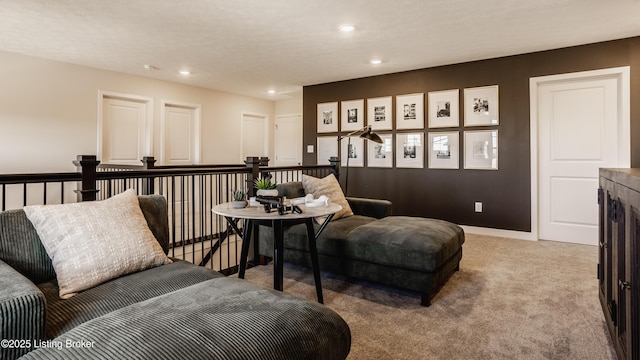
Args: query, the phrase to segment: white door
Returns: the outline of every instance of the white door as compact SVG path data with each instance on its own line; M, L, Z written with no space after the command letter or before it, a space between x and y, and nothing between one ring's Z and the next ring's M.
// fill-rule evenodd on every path
M629 98L628 87L620 71L607 72L596 71L535 79L537 102L532 102L532 107L536 104L537 122L538 141L539 225L539 239L596 245L598 238L598 214L597 195L599 168L629 166L629 121L628 106ZM532 94L534 89L532 78Z
M241 134L242 140L241 157L240 161L244 161L248 156L257 157L264 157L268 156L268 116L264 115L256 114L242 113L242 130Z
M101 96L101 111L99 123L99 156L102 164L140 165L143 157L148 154L151 145L148 106L148 102L132 99L116 98Z
M161 104L162 109L161 120L160 165L191 165L200 163L200 105L195 105L163 100ZM175 181L176 189L185 188L194 197L186 196L182 191L168 192L167 196L169 204L170 230L176 234L176 241L183 241L195 236L200 236L201 224L202 217L200 211L201 207L198 202L202 186L200 178L176 177L171 181ZM173 251L193 250L187 246ZM186 255L187 259L191 260L191 255ZM177 221L184 218L186 221ZM172 223L175 218L177 223ZM191 201L197 202L193 205Z
M182 105L171 103L164 103L161 133L162 142L161 140L162 147L160 163L167 165L188 165L200 163L200 105Z
M275 123L275 134L274 138L275 144L275 166L296 166L302 164L302 141L303 135L302 114L288 115L276 116Z

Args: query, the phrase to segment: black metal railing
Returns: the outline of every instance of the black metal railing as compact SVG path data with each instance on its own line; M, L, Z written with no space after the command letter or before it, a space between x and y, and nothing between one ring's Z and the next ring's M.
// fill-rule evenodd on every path
M76 201L76 194L77 184L81 179L82 174L75 172L68 173L24 174L9 174L11 175L0 174L0 210L3 211L10 209L19 208L29 205L42 204L57 204Z
M244 164L218 165L157 166L153 157L145 157L140 166L105 164L100 164L96 157L83 155L76 158L77 172L64 173L20 174L0 175L0 205L2 211L37 204L58 204L81 201L89 201L105 199L131 188L140 195L155 194L163 195L167 200L170 237L170 256L188 261L226 273L233 273L238 266L241 243L240 237L229 228L223 218L210 212L213 206L231 200L232 190L245 188L250 196L254 195L253 180L270 175L277 183L301 181L303 173L321 178L333 172L338 177L338 159L333 159L331 165L315 166L268 167L269 158L248 157Z

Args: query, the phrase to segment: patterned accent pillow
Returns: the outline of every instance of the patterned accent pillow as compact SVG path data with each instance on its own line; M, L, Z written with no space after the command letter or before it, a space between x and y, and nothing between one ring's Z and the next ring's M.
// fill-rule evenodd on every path
M77 292L88 289L114 278L172 262L165 254L149 228L142 212L135 192L131 189L103 201L84 202L56 205L45 205L25 206L24 211L34 226L53 264L58 281L60 298L66 299L74 296Z
M302 183L306 193L311 194L316 198L317 198L323 195L329 198L331 202L342 206L342 210L335 214L331 221L344 217L350 216L354 214L347 201L341 188L339 183L333 174L330 174L322 179L302 174Z

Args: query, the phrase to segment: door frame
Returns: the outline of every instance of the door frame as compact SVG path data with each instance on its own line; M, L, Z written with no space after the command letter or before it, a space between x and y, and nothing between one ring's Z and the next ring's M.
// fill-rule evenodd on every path
M97 136L97 160L102 162L104 116L103 111L104 98L116 99L141 103L145 104L145 152L144 156L151 156L153 153L153 98L109 91L98 90L98 103Z
M202 106L199 104L192 104L183 102L161 99L160 126L160 150L159 158L160 164L164 165L164 157L166 130L166 124L165 111L167 106L172 106L186 108L194 111L194 145L194 164L200 164L201 160L201 110Z
M270 134L269 129L270 116L266 114L257 113L242 111L241 113L240 126L241 124L240 142L240 146L239 150L240 154L240 161L242 164L246 160L246 156L247 155L243 154L244 150L244 141L245 135L244 120L245 116L257 117L258 118L263 118L264 122L263 126L264 132L264 147L263 152L269 156L270 141L269 143Z
M618 149L621 167L630 167L630 161L630 66L612 68L543 76L530 78L530 139L531 173L531 225L530 240L539 240L539 174L538 170L539 166L538 151L539 151L538 130L538 87L545 84L562 81L571 80L602 78L618 78L618 95L620 112L618 120L619 124L618 139L623 140L618 142ZM597 198L595 193L593 197L595 202Z

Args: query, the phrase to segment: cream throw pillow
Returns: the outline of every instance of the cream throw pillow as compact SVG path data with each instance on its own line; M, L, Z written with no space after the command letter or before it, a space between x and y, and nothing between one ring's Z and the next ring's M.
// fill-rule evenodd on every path
M308 194L312 194L315 199L323 195L329 198L331 202L342 206L342 210L335 214L332 220L350 216L354 214L347 201L341 188L339 183L332 173L322 179L306 175L302 175L302 182L304 190Z
M28 206L23 209L34 226L47 252L50 257L57 276L60 298L66 299L72 297L78 292L98 285L108 280L124 275L172 262L165 254L149 228L142 212L135 192L131 189L103 201L84 202L56 205L42 205Z

